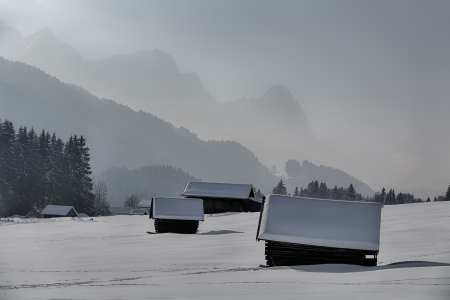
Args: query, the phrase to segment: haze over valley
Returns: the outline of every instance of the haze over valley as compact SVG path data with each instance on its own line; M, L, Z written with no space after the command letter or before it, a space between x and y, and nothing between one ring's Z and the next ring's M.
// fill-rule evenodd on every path
M19 13L31 10L7 1L0 15L0 56L11 61L20 61L36 67L68 85L60 83L30 67L2 60L2 66L15 71L2 70L1 120L9 119L16 124L53 131L65 137L75 133L85 135L91 148L93 171L98 174L112 167L136 168L154 164L166 164L181 168L193 176L207 180L250 181L268 193L283 173L286 161L293 159L342 170L356 182L364 182L363 195L385 187L412 193L420 197L443 195L450 179L450 143L448 137L450 102L450 66L448 33L448 4L436 1L435 7L424 10L421 2L413 2L405 12L399 4L366 4L343 1L339 5L321 1L301 3L232 2L202 3L200 11L195 9L200 3L190 5L176 1L174 6L161 2L133 3L127 12L121 11L122 3L83 2L73 3L31 2L36 12L46 12L47 18L34 17L26 21ZM196 21L182 23L196 12ZM229 18L214 18L222 10ZM128 22L132 12L139 22ZM162 17L170 13L172 24ZM271 18L284 21L275 24L270 23ZM420 14L421 18L411 18L413 12ZM293 185L309 183L305 181L294 181ZM82 13L90 17L80 22ZM18 86L27 86L26 91L20 91Z

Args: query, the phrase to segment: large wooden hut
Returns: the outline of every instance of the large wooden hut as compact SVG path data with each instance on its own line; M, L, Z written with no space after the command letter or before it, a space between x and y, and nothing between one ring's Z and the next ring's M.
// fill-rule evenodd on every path
M198 229L199 221L204 221L203 200L192 198L183 198L157 197L152 199L149 218L154 220L155 231L158 233L169 233L167 232L178 233L195 234Z
M73 206L47 205L41 213L42 218L62 217L76 217L79 215Z
M257 233L257 240L265 240L265 253L268 266L280 266L337 263L362 265L367 266L376 266L379 249L381 213L382 205L378 203L314 199L276 195L270 195L263 201Z
M254 194L253 184L218 183L212 182L188 182L186 185L182 195L189 198L198 198L203 200L204 213L208 214L228 212L260 212L262 199L256 198Z

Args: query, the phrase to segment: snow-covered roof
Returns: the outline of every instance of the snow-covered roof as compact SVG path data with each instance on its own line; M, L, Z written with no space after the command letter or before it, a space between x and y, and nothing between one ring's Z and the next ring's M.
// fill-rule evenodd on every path
M376 203L328 200L294 197L275 195L269 195L265 201L260 223L258 239L330 247L366 250L379 250L381 215L382 204Z
M150 208L152 199L144 199L136 206L139 208Z
M152 217L155 219L167 219L190 220L195 220L204 221L203 199L187 198L171 198L157 197L153 199L152 212Z
M143 215L147 214L145 209L133 209L130 214L133 215Z
M114 214L130 214L133 209L134 208L126 207L110 207L110 212Z
M75 209L71 206L51 205L47 205L41 213L43 215L55 215L66 216L73 208L73 210L77 216L78 214Z
M79 213L78 216L78 217L82 218L80 217L90 217L88 215L83 213Z
M225 183L203 182L188 182L186 185L182 195L192 197L200 197L223 198L243 199L247 199L250 197L254 197L252 184L243 184Z

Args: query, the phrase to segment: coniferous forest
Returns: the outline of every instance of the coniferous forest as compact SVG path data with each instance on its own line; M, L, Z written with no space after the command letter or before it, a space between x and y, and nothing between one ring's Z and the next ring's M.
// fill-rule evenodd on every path
M36 133L32 127L29 131L26 127L21 127L16 131L13 123L7 120L2 123L0 119L0 215L7 216L16 214L21 215L30 215L37 214L49 204L73 206L79 213L83 212L89 215L93 212L94 198L90 167L89 149L86 145L85 137L75 135L70 137L68 141L64 143L55 133L51 135L43 130L40 134Z
M308 183L306 188L301 187L299 190L297 186L292 195L298 197L339 200L356 201L375 202L387 205L403 204L412 203L424 202L422 199L414 197L412 194L399 192L397 195L393 188L388 191L383 187L381 191L376 193L372 196L364 196L357 192L351 183L347 188L334 186L334 188L328 188L326 183L315 180ZM271 192L274 194L288 195L287 190L282 179L276 186ZM450 201L450 185L445 196L440 196L438 200L436 197L434 201ZM430 202L429 198L426 202Z

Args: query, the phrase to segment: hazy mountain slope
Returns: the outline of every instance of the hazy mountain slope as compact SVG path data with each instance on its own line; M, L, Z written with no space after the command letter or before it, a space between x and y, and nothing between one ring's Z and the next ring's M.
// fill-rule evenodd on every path
M9 40L6 46L0 49L0 55L8 59L21 61L39 68L55 76L62 81L82 86L98 97L123 100L125 104L137 110L151 111L156 108L176 103L181 105L185 102L194 103L216 102L202 86L199 76L194 73L183 74L179 72L174 60L171 56L159 50L147 51L143 50L130 54L117 55L98 61L85 61L78 51L55 37L51 30L47 28L42 28L27 36L22 39Z
M253 183L262 189L266 186L272 187L277 181L251 152L236 142L226 141L202 141L193 133L186 129L180 129L148 113L134 111L127 107L110 100L98 99L79 87L65 84L35 68L21 63L0 59L0 119L9 119L17 126L22 125L56 132L63 140L74 134L84 135L91 150L91 164L95 172L100 172L114 166L134 168L146 165L154 165L165 164L179 167L193 175L204 180Z
M123 54L96 61L84 61L78 51L60 41L48 28L43 28L22 39L13 41L7 46L0 49L0 54L6 58L21 61L38 67L61 80L81 86L98 97L111 99L137 110L144 110L168 121L177 126L184 126L195 132L203 139L224 139L237 140L253 151L262 151L262 147L280 149L280 144L285 145L296 138L313 137L306 117L297 101L293 99L288 90L281 87L273 87L260 99L250 99L222 104L218 103L203 86L198 75L194 73L180 73L172 56L159 50L147 51L143 50L130 54ZM261 153L267 163L277 160L274 151L267 150L266 153ZM269 138L277 138L271 141L269 146L264 142ZM292 155L282 159L282 161L289 159Z
M250 149L266 167L276 165L280 170L288 159L308 160L318 164L334 166L343 169L352 159L343 156L330 146L315 139L306 116L299 103L284 86L273 86L260 98L245 98L225 103L218 103L203 86L197 73L180 73L172 56L159 50L146 51L142 50L132 54L117 55L97 61L84 61L78 51L60 41L47 27L21 39L11 40L9 45L0 49L0 55L33 64L61 80L79 85L100 97L109 98L138 110L149 112L179 127L183 126L194 132L203 140L233 140Z
M326 183L328 188L333 188L334 186L347 188L352 183L356 191L364 196L373 196L374 192L367 184L347 173L341 170L322 165L318 166L308 161L303 161L299 170L298 176L293 176L287 179L286 183L290 191L295 189L295 187L306 187L308 183L315 180Z
M108 188L108 202L113 206L123 206L125 199L135 194L138 199L157 197L170 197L179 196L182 192L185 186L188 181L198 181L199 179L194 177L178 168L178 169L168 166L144 166L142 167L130 170L125 168L111 168L100 174L96 179L105 182Z

